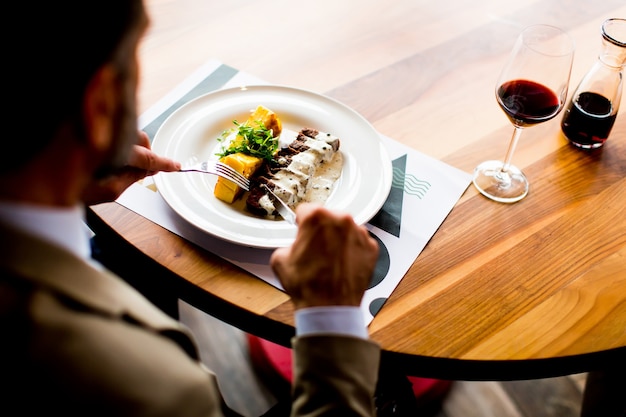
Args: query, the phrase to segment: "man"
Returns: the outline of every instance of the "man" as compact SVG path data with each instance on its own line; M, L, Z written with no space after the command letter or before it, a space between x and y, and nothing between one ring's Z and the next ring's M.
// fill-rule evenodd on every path
M138 77L137 45L149 23L141 0L110 0L103 2L21 2L12 13L25 18L29 36L8 45L7 96L11 99L6 136L13 143L0 166L0 313L3 416L11 412L21 415L194 416L232 415L223 402L214 374L201 365L194 340L186 328L154 307L144 297L89 257L89 240L83 224L84 205L115 199L127 186L149 174L180 169L178 163L151 153L146 135L137 133L135 99ZM270 263L296 307L296 336L293 341L294 361L293 416L370 416L374 414L373 399L379 361L379 347L370 341L358 307L371 276L379 252L375 241L349 217L309 205L297 210L299 230L293 246L276 250Z

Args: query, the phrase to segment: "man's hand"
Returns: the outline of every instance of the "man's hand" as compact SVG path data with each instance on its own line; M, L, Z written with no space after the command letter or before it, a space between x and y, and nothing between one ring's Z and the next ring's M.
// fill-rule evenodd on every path
M139 131L139 135L138 144L134 145L128 161L127 165L113 175L95 182L89 186L83 196L83 200L87 206L100 203L113 201L119 197L128 187L137 181L161 171L171 172L180 170L180 163L168 158L160 156L153 152L150 148L150 143L148 135L144 131Z
M319 306L359 306L365 291L369 285L378 256L379 249L377 243L370 235L365 227L356 225L351 216L332 212L320 206L305 203L300 205L296 212L299 231L294 242L290 247L276 249L271 257L270 263L285 290L291 297L296 309Z

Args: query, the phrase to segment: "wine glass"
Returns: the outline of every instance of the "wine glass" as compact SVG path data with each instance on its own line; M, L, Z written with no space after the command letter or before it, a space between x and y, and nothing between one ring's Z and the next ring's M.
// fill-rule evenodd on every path
M505 203L512 203L520 200L527 195L529 187L528 181L520 169L510 163L523 129L553 119L561 110L566 100L574 52L574 45L569 35L560 29L552 26L539 24L525 28L518 37L511 54L497 81L495 90L497 102L514 126L514 131L504 161L491 160L482 163L474 169L473 183L480 193L493 200Z

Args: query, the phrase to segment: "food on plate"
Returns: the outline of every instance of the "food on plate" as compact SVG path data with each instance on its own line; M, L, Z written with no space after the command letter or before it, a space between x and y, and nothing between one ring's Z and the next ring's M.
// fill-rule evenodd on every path
M227 144L220 154L220 161L232 167L248 179L261 167L263 160L271 160L279 145L278 138L282 130L282 126L280 120L275 113L260 104L250 115L244 124L233 122L237 127L224 131L218 140ZM234 183L222 177L218 177L214 192L215 197L230 204L242 195L243 190Z
M242 125L234 119L233 123L238 127L224 131L219 139L222 142L227 142L228 146L220 152L220 156L224 156L235 153L242 153L264 159L270 160L278 149L279 143L279 137L282 132L282 123L276 114L266 107L259 105L249 116L247 120ZM234 139L228 140L235 134Z
M273 203L263 188L264 184L293 209L303 201L324 203L329 196L334 184L341 174L344 159L339 151L340 139L334 135L309 128L304 128L297 132L283 130L281 121L275 113L260 104L250 115L244 124L233 121L236 127L225 131L218 140L223 142L222 151L218 154L220 160L241 173L251 181L250 190L245 200L246 209L253 214L268 218L273 218L278 215ZM243 195L243 190L231 181L218 177L214 192L215 197L231 205Z
M336 136L313 129L305 128L299 132L296 139L287 146L279 150L274 157L272 163L263 165L260 170L251 177L251 189L246 201L246 206L249 211L260 216L272 217L277 214L273 203L262 187L263 183L269 188L290 207L294 208L300 203L305 201L322 203L326 201L335 182L341 174L342 162L342 155L338 151L340 144L340 139Z
M237 153L229 154L221 158L220 161L233 168L247 178L250 178L261 166L263 162L262 158L256 157L239 152ZM215 197L227 203L231 204L243 193L243 189L233 182L221 177L218 177L214 192Z

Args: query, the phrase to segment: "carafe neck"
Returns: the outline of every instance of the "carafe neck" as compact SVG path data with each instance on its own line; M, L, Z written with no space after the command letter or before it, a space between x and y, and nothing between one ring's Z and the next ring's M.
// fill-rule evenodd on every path
M610 67L615 68L621 71L626 65L626 19L615 18L605 20L601 27L602 41L602 49L599 56L599 60L604 64Z

